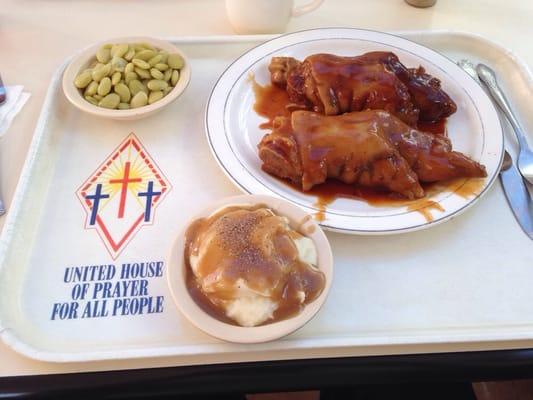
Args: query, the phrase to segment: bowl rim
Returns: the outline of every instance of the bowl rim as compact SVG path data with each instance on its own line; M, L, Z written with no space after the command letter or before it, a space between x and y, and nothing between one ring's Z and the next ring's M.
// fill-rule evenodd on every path
M182 94L189 84L191 77L191 71L190 62L185 53L171 42L151 37L143 36L131 36L127 37L117 37L99 41L84 48L74 54L63 72L62 83L63 92L67 98L74 106L83 111L93 115L119 119L140 116L151 113L162 108L178 98ZM134 43L138 42L145 42L163 50L180 54L186 63L180 71L180 77L175 87L168 94L158 101L152 104L133 109L121 110L108 109L96 106L85 100L81 92L74 84L74 80L78 73L88 64L90 59L95 57L96 52L103 44L124 43Z
M275 340L296 331L310 321L318 312L326 300L333 280L333 256L329 242L325 234L316 221L300 208L284 200L266 195L240 195L221 199L210 204L195 215L179 233L173 242L167 256L165 272L169 289L175 304L182 314L195 326L209 335L229 342L240 343L260 343ZM325 287L317 299L307 305L299 314L287 319L254 327L244 327L225 323L207 314L191 297L185 283L185 265L183 258L185 231L193 220L210 215L214 212L228 206L237 205L252 205L254 204L264 204L281 215L287 216L292 223L298 220L302 229L312 228L306 236L312 239L316 246L318 258L318 267L325 275Z

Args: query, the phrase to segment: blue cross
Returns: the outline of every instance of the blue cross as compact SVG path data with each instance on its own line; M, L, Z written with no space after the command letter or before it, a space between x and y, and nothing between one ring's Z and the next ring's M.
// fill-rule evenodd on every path
M88 200L93 200L93 204L91 212L90 223L90 225L95 225L96 219L98 212L99 204L101 199L109 198L109 194L103 194L101 193L102 187L102 183L101 185L100 183L96 185L96 191L94 195L87 195L84 197Z
M161 194L161 192L155 192L153 189L153 181L149 181L148 183L146 192L140 192L139 191L138 196L142 197L146 197L146 205L144 217L144 221L147 222L150 220L151 209L152 205L152 199L153 197Z

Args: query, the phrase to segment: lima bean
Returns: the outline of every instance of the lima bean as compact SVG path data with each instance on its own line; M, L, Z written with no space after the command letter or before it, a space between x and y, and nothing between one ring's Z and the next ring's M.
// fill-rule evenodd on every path
M97 82L100 82L103 78L108 76L110 74L111 70L111 66L110 64L106 64L100 67L96 67L92 72L92 79Z
M150 64L147 62L141 59L135 58L133 58L132 61L133 64L138 67L142 69L146 70L150 69Z
M160 71L155 68L151 68L150 71L150 75L155 79L164 80L164 76L166 76ZM168 70L167 71L168 73Z
M90 96L94 95L97 91L98 85L98 83L94 81L91 81L91 82L86 88L84 92L85 97L86 96Z
M152 77L149 71L148 70L144 70L140 68L135 68L135 73L136 71L137 75L143 79L151 79Z
M144 61L147 61L154 57L156 54L156 52L152 50L146 49L144 50L142 50L136 53L135 56L136 59L140 59Z
M169 66L167 64L161 63L159 63L154 66L154 67L158 69L158 70L163 72L167 70L168 68L169 70Z
M125 66L126 66L128 62L124 59L120 57L114 55L111 61L111 65L114 71L124 72Z
M132 60L135 55L135 49L132 47L130 47L128 51L123 57L125 60L130 61Z
M110 49L103 46L97 51L96 55L96 59L101 63L104 64L108 63L111 57L110 53Z
M114 87L115 94L116 92L120 97L121 102L127 103L130 101L131 97L130 89L122 82L118 84Z
M139 91L132 99L130 104L131 108L136 108L144 106L148 103L148 97L146 93L142 91Z
M172 69L168 69L163 75L163 77L162 79L168 83L172 75L173 70ZM154 78L158 79L155 77L154 77Z
M76 77L74 82L76 87L80 89L82 89L86 87L91 83L92 79L91 70L88 70L83 72Z
M125 75L126 74L130 72L133 72L135 67L133 64L134 63L129 62L126 66L124 70Z
M161 50L158 54L162 56L162 58L160 62L164 64L166 64L168 59L168 53L165 51Z
M96 106L98 105L98 101L97 100L90 96L85 96L84 98L89 102L94 105Z
M129 49L129 45L127 44L115 44L117 45L113 45L110 51L111 56L114 57L122 57L127 53Z
M113 74L111 78L111 82L113 86L117 84L121 81L122 77L122 74L118 71L114 73Z
M111 79L108 77L106 77L102 79L99 84L97 90L98 95L103 96L105 96L110 92L112 84L111 83Z
M168 88L168 83L162 80L153 79L149 81L146 86L151 90L154 91L164 90L167 86Z
M148 104L152 104L157 101L163 98L164 95L162 91L151 91L148 97Z
M147 95L148 91L144 84L138 80L132 80L128 85L129 88L131 93L134 97L140 92L142 91Z
M138 79L138 75L134 72L128 72L126 73L125 74L125 83L128 84L130 83L130 81Z
M148 44L150 43L142 42L144 43L138 43L138 45L139 45L141 49L147 49L152 50L156 51L155 50L152 45Z
M171 78L171 82L172 86L175 86L177 84L180 75L178 70L173 70Z
M110 109L116 109L120 102L120 97L115 93L111 93L102 98L98 104L98 106Z
M161 62L163 58L164 57L160 54L155 55L155 56L148 60L148 62L152 67Z
M118 107L117 108L121 110L123 110L130 109L130 105L127 103L119 103Z
M168 54L167 64L173 69L179 69L183 68L184 64L184 60L182 56L176 53L172 54Z

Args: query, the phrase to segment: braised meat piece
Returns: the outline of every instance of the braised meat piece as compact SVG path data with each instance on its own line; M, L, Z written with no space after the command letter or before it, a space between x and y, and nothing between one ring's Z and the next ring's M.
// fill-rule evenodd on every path
M390 52L371 52L361 56L366 58L368 62L374 61L385 65L388 70L393 72L407 87L415 105L420 111L419 120L426 122L435 122L447 117L456 112L457 106L447 93L442 90L440 80L426 73L425 69L421 65L417 68L408 68L403 65L395 54Z
M393 114L415 128L418 121L437 121L450 115L456 111L456 105L442 89L439 80L425 73L424 68L410 69L402 64L394 53L386 52L372 52L354 57L345 57L328 54L315 54L308 57L302 62L290 57L273 57L269 67L272 83L287 89L291 101L313 111L328 115L337 115L347 112L371 109L381 109Z
M453 151L448 138L423 132L412 128L388 112L379 110L368 110L361 112L352 112L337 116L325 116L311 111L295 111L288 117L278 117L274 122L273 132L264 136L258 147L263 169L270 174L290 180L299 185L306 191L330 178L337 179L348 184L354 184L388 190L410 199L424 197L424 191L419 182L431 182L460 177L486 177L485 167L461 153Z

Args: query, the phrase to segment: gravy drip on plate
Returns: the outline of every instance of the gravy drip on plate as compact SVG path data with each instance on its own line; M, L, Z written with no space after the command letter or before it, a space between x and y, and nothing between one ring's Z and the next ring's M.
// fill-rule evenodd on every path
M227 302L239 297L240 285L244 281L247 289L266 297L278 304L272 318L263 323L269 323L288 318L299 313L304 306L317 298L324 288L325 278L322 272L299 259L299 252L293 240L302 235L286 226L284 218L277 215L263 205L256 206L237 206L227 207L207 218L198 219L191 224L186 233L186 245L184 255L186 267L186 281L189 292L198 305L210 315L222 321L236 325L235 321L227 317L223 305ZM198 261L194 273L190 261L191 257L199 256L202 244L205 240L209 241ZM302 292L306 295L304 301L301 300Z
M484 186L485 178L469 178L463 179L458 180L459 185L452 191L457 195L466 199L470 198L475 197L480 194Z
M274 119L278 116L290 116L290 101L287 92L283 89L271 84L264 86L259 85L252 76L250 78L255 96L254 110L256 111L258 115L262 116L268 119L268 121L263 123L258 126L262 129L272 129Z
M485 178L460 178L447 181L443 181L436 183L422 184L426 195L423 199L409 200L388 192L360 186L351 185L335 180L329 180L304 192L299 186L289 181L278 179L278 181L305 195L315 196L316 200L314 204L318 211L314 215L315 220L322 223L326 218L327 207L338 199L352 199L362 201L376 207L388 207L392 206L401 207L407 207L407 211L414 211L420 213L429 222L433 221L434 217L431 211L445 212L443 206L430 198L442 192L446 192L453 193L465 199L471 198L477 196L481 191L484 186Z

